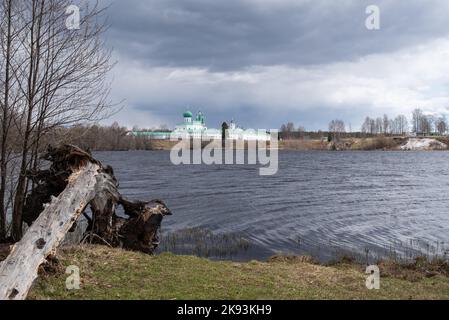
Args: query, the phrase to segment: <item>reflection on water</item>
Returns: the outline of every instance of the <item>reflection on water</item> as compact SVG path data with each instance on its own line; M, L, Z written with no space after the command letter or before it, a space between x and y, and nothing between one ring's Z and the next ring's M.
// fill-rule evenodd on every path
M258 166L237 165L225 166L175 166L171 164L168 152L105 152L94 154L102 161L113 166L120 183L121 192L130 198L143 199L161 198L168 204L174 214L163 221L163 249L185 253L200 254L205 251L211 256L225 255L233 259L265 259L275 254L310 254L324 261L348 252L372 259L385 256L403 258L409 258L421 253L428 255L446 255L446 245L449 241L449 165L449 153L443 152L404 153L396 152L281 152L279 173L274 176L258 176ZM200 250L193 244L178 245L191 230L198 230L194 234L212 241ZM228 250L231 254L224 254L221 237L231 237L250 243L241 250Z

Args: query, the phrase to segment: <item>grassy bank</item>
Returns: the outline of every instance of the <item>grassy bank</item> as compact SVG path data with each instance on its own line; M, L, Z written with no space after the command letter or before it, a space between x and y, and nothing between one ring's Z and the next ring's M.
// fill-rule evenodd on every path
M326 141L318 140L303 140L297 139L280 141L279 146L280 150L303 151L337 150L342 151L368 151L377 150L394 151L399 150L401 145L405 143L408 139L400 137L388 137L378 136L380 137L368 138L349 138L341 139L337 142L330 143Z
M405 268L387 264L380 267L387 275L381 278L381 289L374 291L366 290L364 269L351 263L342 263L331 266L323 266L315 264L308 258L276 258L269 262L236 263L232 262L215 262L194 257L165 254L153 256L96 246L67 249L60 251L60 265L52 272L42 272L29 295L29 299L449 299L449 279L446 272L427 273L427 268L409 267ZM65 290L65 268L68 264L80 267L81 279L81 289L73 291ZM433 268L440 271L441 266Z
M288 139L279 141L278 145L280 150L293 151L372 151L376 150L391 151L401 151L400 147L408 141L408 138L402 137L393 137L377 136L379 137L359 138L345 138L330 143L326 140L308 139ZM149 150L161 150L170 151L178 142L168 141L154 140L148 146ZM448 145L449 147L449 137L427 137L429 138L437 140ZM203 143L205 147L208 143Z
M309 139L292 139L279 141L279 150L300 151L316 151L339 150L368 151L373 150L399 150L400 145L404 144L407 139L395 137L384 137L367 138L350 138L342 139L335 143L329 143L328 141ZM170 141L153 140L150 145L152 150L170 150L178 143Z

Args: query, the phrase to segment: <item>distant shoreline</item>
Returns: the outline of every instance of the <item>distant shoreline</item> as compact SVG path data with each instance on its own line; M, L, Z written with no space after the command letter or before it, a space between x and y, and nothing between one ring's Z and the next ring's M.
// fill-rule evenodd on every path
M402 152L417 151L449 151L449 137L407 138L409 137L382 137L358 138L345 138L330 142L316 139L287 139L279 141L278 151L398 151ZM124 152L131 151L170 151L178 142L174 141L160 140L151 140L145 149L110 150L93 150L97 152L105 152L120 151ZM447 146L435 148L431 146L427 148L407 150L400 149L411 140L431 140L441 144L445 144Z

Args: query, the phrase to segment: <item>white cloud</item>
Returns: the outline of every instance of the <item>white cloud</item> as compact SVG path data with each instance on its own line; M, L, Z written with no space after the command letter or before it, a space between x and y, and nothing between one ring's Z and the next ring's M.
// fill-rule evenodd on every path
M153 68L124 60L117 66L114 88L114 97L118 100L125 98L129 107L117 120L127 119L126 125L137 124L143 127L145 121L151 126L159 123L173 125L177 120L177 114L189 105L205 108L210 112L214 110L231 110L242 105L255 106L257 110L276 114L281 106L284 112L295 113L298 118L318 108L326 108L334 114L351 112L354 123L367 115L375 116L386 113L392 116L402 113L408 116L414 108L420 107L429 113L446 113L449 105L449 58L449 39L442 38L424 44L390 53L370 55L356 61L299 67L284 66L280 65L249 68L237 71L212 72L204 68L175 68L163 67ZM324 129L330 119L324 118L319 125ZM160 115L165 106L173 110L165 110L164 116Z

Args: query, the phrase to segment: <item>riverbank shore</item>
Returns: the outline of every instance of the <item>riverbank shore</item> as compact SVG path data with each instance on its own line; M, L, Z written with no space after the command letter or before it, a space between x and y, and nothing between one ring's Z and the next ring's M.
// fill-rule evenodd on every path
M320 265L306 257L276 257L267 262L254 261L246 263L238 263L226 261L213 261L190 256L178 256L166 253L153 256L100 246L83 246L61 249L58 255L60 262L52 271L42 271L28 298L37 300L56 299L227 299L399 299L449 299L449 268L446 262L429 263L423 260L417 260L414 264L402 265L394 263L383 263L379 265L381 271L380 290L368 290L365 285L367 276L363 267L348 260L329 265ZM66 277L65 268L70 265L79 266L81 281L80 290L68 291L65 286Z
M282 151L418 151L449 150L449 137L443 137L411 138L403 137L390 137L378 136L380 137L360 138L344 138L337 141L329 142L327 140L309 139L289 139L279 141L278 148ZM178 142L159 140L154 140L149 143L148 149L154 151L170 151ZM419 141L425 141L429 143L420 144Z

